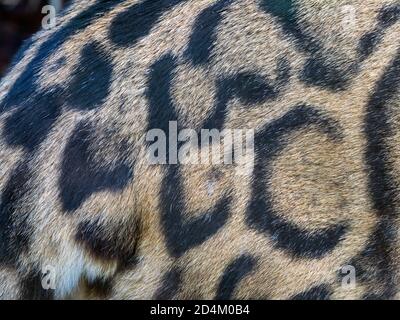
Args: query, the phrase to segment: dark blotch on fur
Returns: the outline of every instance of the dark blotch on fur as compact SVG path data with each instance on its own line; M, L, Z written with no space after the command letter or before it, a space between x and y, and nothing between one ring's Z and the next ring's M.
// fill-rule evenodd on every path
M70 212L78 209L85 200L95 193L106 190L113 192L121 191L131 180L133 176L133 170L123 157L123 152L126 150L121 150L121 154L115 156L119 158L117 162L112 166L93 159L93 152L95 147L92 143L95 134L93 129L90 124L82 122L77 125L65 149L62 163L61 174L59 182L61 199L64 210Z
M109 89L111 84L113 69L111 62L108 56L109 54L103 51L97 43L89 43L84 46L81 52L80 60L76 70L74 71L72 80L68 88L67 103L73 108L80 110L90 110L97 107L102 104L109 93Z
M287 81L289 77L289 71L290 69L287 61L283 59L278 62L278 75L275 83L271 83L268 79L261 75L247 72L239 73L233 76L221 79L217 81L217 92L216 103L214 109L214 113L207 118L201 127L201 129L216 129L222 132L228 111L227 109L229 101L235 97L238 97L242 103L249 105L260 103L270 100L275 100L278 96L280 91Z
M386 300L392 298L396 286L394 285L396 281L392 271L393 265L390 257L391 253L391 249L388 245L389 242L396 238L397 231L395 225L384 225L388 222L383 221L383 226L382 222L377 225L376 230L372 233L365 249L348 263L355 268L357 281L366 286L368 293L362 298L368 300ZM338 274L340 281L344 275Z
M382 34L378 31L373 31L371 32L366 34L362 36L359 42L358 49L358 53L362 61L372 54L382 39Z
M149 106L148 125L147 130L149 131L153 129L161 129L168 136L169 130L169 121L177 121L178 127L178 131L181 130L180 125L178 121L178 117L171 93L171 89L175 70L177 66L176 58L170 54L166 54L157 61L151 66L146 95L149 102ZM169 156L169 138L167 137L166 156L167 160ZM178 141L178 149L182 143Z
M379 44L380 44L387 29L393 25L399 20L400 16L400 5L390 5L382 8L379 13L378 18L378 23L375 29L361 37L358 47L358 51L361 61L365 59L371 55L377 48Z
M332 62L330 63L326 61L326 57L323 56L319 53L315 53L315 55L307 60L304 67L303 71L301 75L301 79L308 85L318 86L324 88L328 88L332 90L345 90L348 84L349 76L349 72L354 72L356 71L351 69L355 67L353 66L348 70L344 71L338 68L335 63Z
M181 257L186 251L203 243L208 239L219 231L225 224L228 218L230 209L231 198L228 196L223 197L212 209L195 218L188 218L186 213L185 202L183 197L184 193L181 179L182 179L178 165L168 165L166 174L162 183L160 204L162 215L162 226L166 239L167 246L171 254L175 257Z
M384 291L380 295L386 298L390 298L395 295L397 286L395 282L393 272L396 268L391 247L396 240L397 236L393 228L397 219L398 209L397 202L398 194L395 182L392 176L393 169L391 164L388 161L391 157L387 143L387 138L392 137L393 134L390 123L390 113L389 108L392 100L397 98L400 91L400 51L399 51L377 84L375 90L368 103L365 121L365 132L367 139L366 153L365 155L367 167L369 171L369 190L372 198L374 210L380 219L379 225L373 240L373 246L370 250L375 258L376 263L375 267L378 271L377 275L380 283L384 283Z
M182 272L179 268L175 267L171 270L170 270L164 274L163 279L162 277L161 285L156 292L154 296L155 301L156 300L170 300L174 298L178 292L182 281Z
M212 50L216 41L216 34L217 28L222 18L222 13L228 6L234 2L234 0L220 0L215 4L207 8L200 14L196 20L192 34L191 34L189 42L185 55L194 65L203 65L209 62Z
M125 47L135 45L137 41L148 34L162 15L175 6L187 0L144 0L131 6L126 10L118 14L112 21L110 29L110 40L117 45Z
M162 191L160 204L162 207L162 224L168 248L172 255L176 257L180 256L193 247L201 244L218 231L225 223L229 214L230 197L223 198L212 210L196 218L186 220L185 216L186 211L183 196L183 187L181 181L182 178L180 172L179 165L172 165L167 166L166 174L162 183ZM176 64L174 57L169 54L167 54L155 63L152 67L150 73L147 95L149 102L149 123L148 130L156 128L168 133L168 127L169 121L177 121L176 109L172 100L171 93L173 74Z
M121 269L127 266L136 264L136 256L137 240L139 233L137 220L132 219L125 221L109 221L105 219L98 218L79 223L75 238L77 242L84 244L91 254L92 254L97 258L104 260L118 260Z
M31 177L32 176L27 164L25 162L21 162L12 172L1 194L0 211L0 265L3 265L11 267L17 262L21 253L28 250L30 242L31 227L26 220L30 212L21 212L18 208L20 201L25 195L27 191L27 184Z
M309 53L315 53L320 50L320 46L319 42L310 35L300 24L298 20L298 7L295 0L260 0L260 6L266 13L270 14L275 17L280 24L284 32L290 36L295 40L296 45L301 51Z
M61 113L61 109L64 99L69 99L74 106L81 109L92 108L102 101L108 93L108 88L112 71L109 63L91 44L83 50L82 64L78 69L70 88L70 93L66 92L55 86L43 92L39 89L40 76L38 71L42 70L47 57L64 44L73 34L89 25L92 21L113 8L121 1L109 0L100 0L73 18L60 30L53 33L39 48L34 57L28 64L23 72L17 79L0 104L0 112L16 107L16 111L5 120L5 139L11 146L22 146L31 152L44 140ZM17 56L21 58L31 42L27 43ZM83 81L91 85L82 88ZM87 68L92 65L86 74L83 69ZM92 69L94 64L96 68ZM96 79L92 78L94 74Z
M254 182L252 186L252 193L250 203L247 212L247 222L250 227L264 233L273 240L276 247L286 251L296 257L309 258L321 258L335 248L341 240L346 230L346 225L339 224L322 230L307 231L303 230L281 217L274 209L271 195L268 188L271 175L271 169L273 161L289 143L287 137L292 133L303 128L314 126L335 141L341 138L341 131L336 122L322 115L314 108L304 105L300 105L291 110L282 117L269 124L255 136L255 145L256 161L254 171Z
M391 99L396 97L400 88L400 52L398 52L391 64L377 84L376 89L371 97L367 107L367 112L365 124L365 130L368 140L366 158L368 166L370 170L370 187L376 211L382 216L390 215L395 213L395 203L396 195L392 177L390 175L391 168L386 160L389 156L386 143L386 138L391 136L391 129L389 125L389 113L387 109Z
M386 143L386 138L391 136L392 132L389 123L389 113L387 109L391 99L395 98L399 91L400 87L400 52L398 52L395 58L378 83L375 91L371 97L367 107L367 113L365 121L365 130L368 140L366 156L367 163L370 170L370 189L374 202L374 206L377 212L381 216L392 216L395 212L396 194L392 177L389 172L391 171L390 165L385 160L389 158L388 149Z
M34 92L38 92L38 84L40 80L40 76L39 72L43 69L45 61L50 54L54 52L79 31L85 28L89 25L96 19L108 12L121 3L120 0L98 0L91 6L73 18L59 30L55 32L42 44L40 46L35 54L35 56L28 64L25 69L12 86L0 104L0 112L16 106L25 105L24 102L28 101ZM25 51L29 46L24 46ZM22 52L18 55L22 58Z
M44 275L38 270L34 269L27 275L22 278L20 282L21 290L21 294L20 299L25 300L54 300L54 290L51 289L47 290L43 289L42 280Z
M327 285L323 284L323 285L316 286L291 298L291 300L330 300L331 294L332 296L332 290L329 285Z
M57 87L50 88L43 92L36 93L29 99L23 102L16 108L15 112L8 117L5 122L5 138L7 143L12 146L22 146L31 152L45 139L61 113L64 99L69 103L71 107L81 110L89 110L98 106L102 103L109 93L109 88L111 83L112 71L112 67L110 62L107 57L95 43L89 43L82 50L80 63L73 75L73 79L68 88L67 93Z
M309 58L306 63L300 78L307 84L331 90L345 90L350 79L350 75L354 70L354 65L349 70L342 70L338 67L339 63L334 62L338 59L331 59L330 63L326 62L329 60L322 54L322 47L321 42L312 35L307 32L306 27L299 22L298 15L298 8L295 0L260 0L260 5L263 10L277 18L281 25L284 32L294 39L298 49L308 54Z
M231 262L225 270L220 281L217 291L216 300L228 300L233 298L234 292L237 287L242 279L246 277L253 270L256 265L256 259L250 255L244 254Z
M23 146L28 152L33 152L38 145L45 139L61 113L63 100L62 99L60 89L53 90L38 94L35 95L32 100L26 101L24 105L19 108L5 120L4 134L6 142L12 146Z
M378 22L379 24L382 28L386 28L390 27L396 23L400 18L400 4L396 4L392 5L388 5L381 9L378 18Z
M174 76L174 71L177 66L176 59L171 54L167 54L162 57L151 66L149 79L148 81L146 95L149 102L148 131L154 129L161 129L167 134L169 130L169 121L177 121L178 118L171 94L172 83Z
M260 0L260 5L263 10L279 19L280 22L285 31L295 34L300 33L297 37L299 38L304 37L301 35L301 31L298 26L297 17L297 9L296 4L294 0L284 0L286 1L278 0Z
M88 296L92 298L93 297L100 299L106 299L110 297L113 291L113 281L110 279L95 279L97 280L90 281L86 280L85 283L85 291L87 295Z

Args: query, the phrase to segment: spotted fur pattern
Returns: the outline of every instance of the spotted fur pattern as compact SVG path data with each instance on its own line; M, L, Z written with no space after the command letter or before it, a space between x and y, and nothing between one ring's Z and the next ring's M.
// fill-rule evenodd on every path
M400 2L394 0L86 0L74 2L59 19L56 29L39 32L27 43L0 87L0 297L4 299L88 298L143 299L390 299L399 297L400 123ZM177 121L179 128L255 129L255 161L253 174L237 177L235 165L150 165L147 159L148 145L144 135L153 128L168 129L168 121ZM352 265L356 271L356 286L350 290L342 286L341 266ZM41 284L43 266L54 266L56 281L55 290L44 290ZM346 25L346 5L355 10L355 21Z

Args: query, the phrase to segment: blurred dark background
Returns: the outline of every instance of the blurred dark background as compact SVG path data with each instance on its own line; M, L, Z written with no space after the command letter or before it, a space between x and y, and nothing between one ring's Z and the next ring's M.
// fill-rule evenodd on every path
M3 75L12 59L13 56L17 51L23 41L35 32L41 27L41 22L45 14L42 14L42 9L46 4L54 5L57 10L60 10L63 5L65 5L66 0L0 0L0 77Z

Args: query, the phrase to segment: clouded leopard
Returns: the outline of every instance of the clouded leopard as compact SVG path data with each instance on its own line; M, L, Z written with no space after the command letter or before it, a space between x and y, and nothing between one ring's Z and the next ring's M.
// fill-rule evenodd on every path
M58 18L55 28L41 31L26 42L0 86L0 299L93 298L124 299L399 299L400 253L399 219L400 207L400 2L393 0L86 0L72 2ZM232 132L250 133L252 157L244 157L245 171L236 161L191 161L218 145L222 155L235 157L241 151L225 143ZM209 131L221 136L204 147L203 133ZM150 161L149 153L167 162ZM184 152L188 161L180 161Z

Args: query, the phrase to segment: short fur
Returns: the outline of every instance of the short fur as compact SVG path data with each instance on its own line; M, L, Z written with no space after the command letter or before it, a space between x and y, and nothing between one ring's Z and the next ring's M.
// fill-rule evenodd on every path
M400 3L395 0L151 0L87 0L74 2L59 19L56 29L38 32L27 44L0 86L0 298L26 298L195 299L390 299L399 297L400 132ZM177 120L179 128L255 129L255 165L252 175L237 176L235 165L152 165L148 163L145 133L154 128L168 129L168 121ZM341 267L353 265L356 271L356 287L351 289L342 286ZM44 290L41 285L42 269L52 265L56 275L55 290ZM354 20L347 23L349 4L355 13Z

